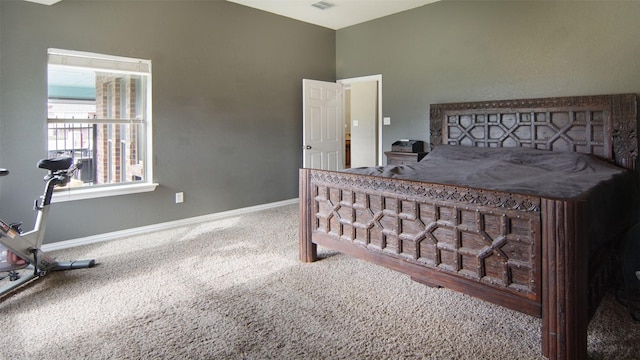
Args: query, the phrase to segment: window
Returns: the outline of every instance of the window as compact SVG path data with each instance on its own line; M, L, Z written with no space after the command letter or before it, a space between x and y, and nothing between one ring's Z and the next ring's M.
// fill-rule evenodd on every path
M47 141L48 157L71 156L83 166L66 189L55 194L53 199L60 201L152 190L157 186L152 184L151 109L151 61L82 52L54 49L48 49L48 134Z

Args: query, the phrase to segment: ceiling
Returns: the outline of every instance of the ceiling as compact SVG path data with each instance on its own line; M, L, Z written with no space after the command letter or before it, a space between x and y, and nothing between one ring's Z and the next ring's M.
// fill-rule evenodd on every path
M419 7L440 0L226 0L228 1L313 24L336 30L385 16ZM53 5L63 0L24 0L47 5Z
M336 30L385 16L419 7L440 0L226 0L228 1L291 18ZM324 7L325 4L334 5L323 10L319 7ZM318 3L318 7L313 5Z

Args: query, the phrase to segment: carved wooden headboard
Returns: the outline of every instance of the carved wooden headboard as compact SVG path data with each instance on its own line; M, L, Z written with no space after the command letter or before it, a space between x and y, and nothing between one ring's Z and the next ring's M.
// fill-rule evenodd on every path
M487 147L511 147L518 146L555 151L570 151L593 154L615 161L618 165L634 170L638 159L638 114L636 93L615 95L585 96L475 102L440 104L432 104L430 110L430 148L440 144Z

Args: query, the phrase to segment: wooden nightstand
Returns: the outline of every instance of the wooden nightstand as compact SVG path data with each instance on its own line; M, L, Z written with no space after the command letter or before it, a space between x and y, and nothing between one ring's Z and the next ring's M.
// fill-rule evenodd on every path
M397 152L389 151L384 153L387 158L387 165L395 165L408 164L415 163L421 160L428 152L418 152L414 153L406 152Z

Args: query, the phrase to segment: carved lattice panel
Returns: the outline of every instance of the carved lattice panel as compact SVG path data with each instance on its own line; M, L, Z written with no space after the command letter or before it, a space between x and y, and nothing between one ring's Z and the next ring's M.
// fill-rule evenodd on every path
M474 194L467 189L397 180L398 186L405 193L397 194L389 191L375 192L352 188L343 191L328 183L311 181L314 191L315 225L313 231L324 233L337 239L403 259L410 262L467 278L529 297L536 293L539 268L538 253L540 224L539 199L500 193ZM442 195L459 200L444 202L436 198L430 198L434 194ZM357 176L344 174L341 186L348 180L358 179ZM412 192L420 192L419 196L408 196ZM358 183L366 187L376 185ZM480 198L487 203L479 203Z
M545 150L579 152L599 155L605 157L610 156L610 145L605 141L606 129L610 128L610 118L607 111L577 111L533 112L493 112L466 114L446 113L444 138L446 143L452 145L495 147L527 147Z

